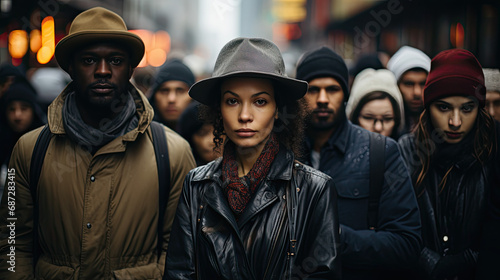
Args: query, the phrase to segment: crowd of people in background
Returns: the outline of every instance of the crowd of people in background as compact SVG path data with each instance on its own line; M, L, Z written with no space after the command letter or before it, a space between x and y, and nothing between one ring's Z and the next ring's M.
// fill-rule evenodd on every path
M58 65L26 72L7 63L0 65L0 273L2 280L20 277L72 278L155 279L348 279L493 279L500 276L500 244L496 235L500 230L500 69L483 68L472 52L462 49L444 50L432 58L415 47L403 46L392 55L364 54L350 69L340 55L327 46L311 49L297 59L294 77L286 77L282 55L274 42L256 38L237 38L223 46L210 79L196 77L181 57L169 59L146 78L135 69L145 49L140 37L129 34L121 17L101 7L81 13L74 21L69 33L55 48ZM7 270L7 173L15 166L19 217L18 247L29 260L19 260L18 277ZM46 126L51 138L36 197L32 195L31 153ZM161 158L167 157L168 201L162 204L160 165ZM168 145L159 157L152 123L160 123ZM133 207L142 217L126 209L124 200L134 201Z

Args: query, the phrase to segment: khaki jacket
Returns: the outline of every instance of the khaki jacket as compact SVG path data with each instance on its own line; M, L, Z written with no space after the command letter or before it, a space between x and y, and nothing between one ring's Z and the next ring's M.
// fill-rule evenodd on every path
M155 156L149 126L153 118L153 111L144 95L131 86L131 92L137 105L139 123L137 128L103 146L93 156L67 137L63 126L62 111L64 100L70 91L71 83L49 107L48 119L49 127L53 135L46 154L38 185L39 224L38 233L41 252L35 271L36 279L161 279L163 274L166 251L177 204L185 176L195 165L189 144L169 128L165 128L169 154L172 187L164 218L163 253L159 259L156 252L158 209L158 177ZM41 127L24 135L15 146L9 166L12 176L11 193L6 185L0 208L0 279L33 279L32 247L33 243L33 203L29 188L30 158ZM11 206L15 204L15 210L9 213L9 196ZM9 271L14 265L15 272Z

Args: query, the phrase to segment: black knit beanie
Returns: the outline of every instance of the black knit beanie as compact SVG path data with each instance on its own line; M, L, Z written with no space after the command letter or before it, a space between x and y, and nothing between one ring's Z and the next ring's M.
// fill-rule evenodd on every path
M6 105L13 101L23 101L29 103L34 109L37 98L36 93L31 86L26 83L21 82L17 82L12 84L4 94L4 99L5 105Z
M164 82L175 80L185 82L190 88L194 84L195 78L193 73L181 60L177 59L173 59L166 62L160 69L156 75L152 87L152 91L153 95Z
M328 47L321 47L305 53L299 61L297 65L296 78L302 80L309 82L315 78L328 77L333 77L338 81L342 88L344 93L344 100L347 101L349 96L348 83L348 70L343 58Z

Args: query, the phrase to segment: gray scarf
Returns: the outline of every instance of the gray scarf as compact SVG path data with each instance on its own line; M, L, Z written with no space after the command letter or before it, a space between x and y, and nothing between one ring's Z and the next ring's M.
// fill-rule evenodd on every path
M131 94L127 94L128 98L121 112L113 119L105 119L101 120L101 126L97 129L88 125L84 122L79 112L76 102L75 93L71 91L66 98L63 108L63 122L64 128L68 136L83 148L88 150L92 155L100 148L116 138L125 134L138 126L138 118L136 114L136 106Z

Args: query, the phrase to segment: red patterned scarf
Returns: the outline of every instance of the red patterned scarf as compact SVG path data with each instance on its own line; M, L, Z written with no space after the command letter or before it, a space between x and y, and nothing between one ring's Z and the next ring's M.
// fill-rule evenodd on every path
M225 189L229 204L235 215L236 219L241 215L250 199L256 191L257 187L267 174L274 159L279 150L279 144L276 135L272 133L270 138L266 144L258 158L248 174L241 178L238 175L238 164L236 159L235 146L233 142L229 141L225 146L223 155L222 170L222 177L223 181L229 180L229 183Z

